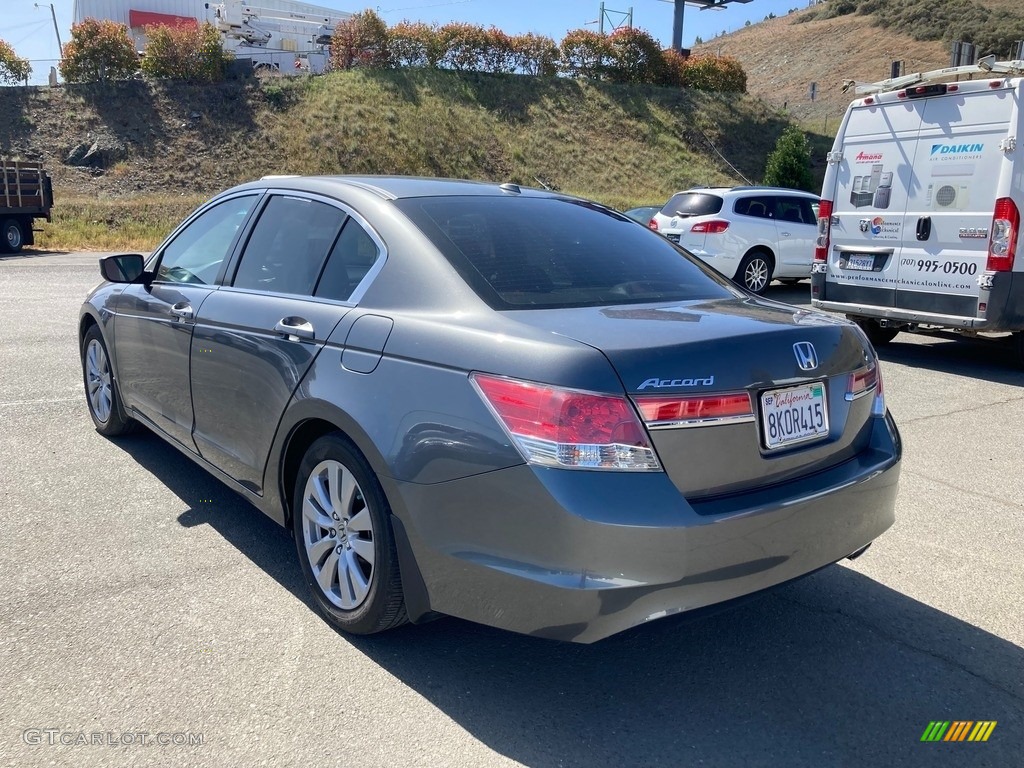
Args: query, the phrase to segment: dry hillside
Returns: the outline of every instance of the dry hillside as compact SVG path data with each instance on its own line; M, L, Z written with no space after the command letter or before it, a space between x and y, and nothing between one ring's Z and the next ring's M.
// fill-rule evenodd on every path
M793 117L810 125L820 132L827 117L832 133L852 97L842 92L842 83L847 80L876 81L888 77L891 60L903 60L908 71L918 71L947 66L949 57L949 45L941 42L923 42L874 25L868 16L850 15L801 23L800 17L810 12L805 10L755 24L709 41L695 50L699 52L718 52L738 58L748 74L748 91L779 107L785 106ZM808 97L810 82L817 82L818 94L813 104Z

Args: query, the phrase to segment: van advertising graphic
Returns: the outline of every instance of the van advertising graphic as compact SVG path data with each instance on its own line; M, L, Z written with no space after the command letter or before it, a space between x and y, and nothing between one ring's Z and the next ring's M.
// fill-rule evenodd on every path
M901 224L899 221L887 220L879 215L870 219L864 219L860 220L859 225L860 231L871 235L872 238L882 240L899 240L901 229Z

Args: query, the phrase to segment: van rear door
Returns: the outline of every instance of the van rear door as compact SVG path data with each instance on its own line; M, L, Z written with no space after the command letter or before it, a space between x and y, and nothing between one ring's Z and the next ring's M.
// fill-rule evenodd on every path
M896 101L894 93L851 108L843 131L842 156L836 175L835 190L823 189L823 198L833 200L831 235L833 247L827 262L827 301L883 307L896 307L902 243L914 237L913 224L908 232L907 212L908 192L914 182L913 176L925 103L921 101Z
M961 83L957 92L918 100L924 108L912 183L909 188L903 247L899 260L899 280L895 306L900 309L972 318L978 316L979 276L984 273L991 225L1003 152L999 144L1006 138L1015 92L1005 89L991 90L985 82Z

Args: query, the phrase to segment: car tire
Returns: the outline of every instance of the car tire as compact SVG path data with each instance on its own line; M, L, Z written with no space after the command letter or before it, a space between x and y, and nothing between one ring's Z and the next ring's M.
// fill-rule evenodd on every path
M3 221L2 227L0 227L0 251L11 253L18 253L21 251L25 241L24 225L18 219L10 218Z
M734 280L744 288L756 294L763 294L771 282L774 265L772 256L765 251L757 250L747 254L741 261Z
M92 325L83 338L81 352L84 384L89 412L97 431L104 436L113 437L127 434L135 430L137 422L125 413L112 368L108 351L99 326Z
M391 511L380 483L366 460L350 440L340 433L332 433L317 440L308 448L300 465L293 496L292 527L301 568L316 609L328 622L344 632L361 635L378 633L398 626L407 621L395 539L390 522Z
M873 346L878 347L884 346L893 340L900 331L895 328L881 326L877 320L870 318L852 316L848 315L847 318L857 324L865 334Z

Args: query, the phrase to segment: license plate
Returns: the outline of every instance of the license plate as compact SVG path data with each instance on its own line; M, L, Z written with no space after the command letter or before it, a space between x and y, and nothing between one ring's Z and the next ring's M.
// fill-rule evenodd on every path
M827 402L824 384L819 381L799 386L768 391L761 394L761 415L764 440L767 449L773 449L826 436L829 431Z
M678 244L680 241L680 234L676 233L669 233L665 235L670 241Z
M853 270L870 271L874 270L874 256L865 254L854 254L846 257L846 261L845 268Z

